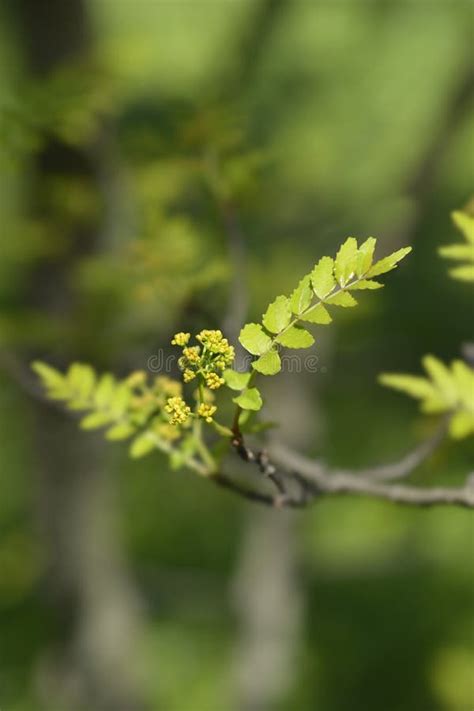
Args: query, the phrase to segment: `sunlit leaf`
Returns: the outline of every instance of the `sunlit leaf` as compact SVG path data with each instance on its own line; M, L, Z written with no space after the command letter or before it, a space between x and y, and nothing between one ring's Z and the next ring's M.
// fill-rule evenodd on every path
M412 247L405 247L396 251L390 255L376 262L369 270L366 275L369 278L386 273L397 267L399 262L408 254L412 251Z
M278 296L269 306L263 317L263 324L266 329L272 333L280 333L290 322L292 315L289 299L285 296Z
M352 284L348 285L348 290L376 290L384 287L384 285L376 281L370 280L360 280Z
M291 304L291 308L294 314L298 315L308 308L311 303L313 295L311 287L311 280L310 275L306 275L299 283L297 287L293 292L290 299Z
M324 299L334 288L336 284L334 273L334 260L330 257L322 257L314 268L311 274L311 282L315 293L320 299Z
M376 240L374 237L370 237L359 247L356 262L356 275L359 277L365 275L372 265L374 252L376 244Z
M336 279L342 287L351 279L351 277L355 274L357 266L358 251L357 240L353 237L349 237L341 246L336 256L334 271Z
M254 355L260 355L267 351L271 347L272 341L269 335L264 332L262 325L254 323L249 323L244 326L241 331L239 336L239 340L243 347L249 352Z
M233 398L233 402L237 404L241 409L246 410L256 411L260 410L263 404L262 399L260 393L257 388L250 388L243 391L240 395L235 398Z
M252 363L252 367L258 372L264 375L274 375L281 370L281 360L279 354L275 349L271 349L257 360Z
M310 309L302 316L302 320L309 323L324 325L331 324L332 318L326 308L321 303L316 305L311 309Z
M346 308L348 308L356 306L358 302L356 300L351 294L346 291L342 291L335 294L327 299L326 302L329 305L340 306Z
M233 390L239 391L244 389L247 385L251 374L249 373L241 373L236 371L232 369L228 369L224 371L223 376L228 387Z
M280 344L288 348L297 349L310 347L314 342L313 336L306 330L298 326L293 326L285 331L276 338L276 341Z

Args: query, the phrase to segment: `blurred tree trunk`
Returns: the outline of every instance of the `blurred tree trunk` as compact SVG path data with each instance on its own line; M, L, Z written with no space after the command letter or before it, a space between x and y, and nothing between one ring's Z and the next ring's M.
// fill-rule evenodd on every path
M134 648L139 627L137 596L126 573L113 520L114 504L113 486L103 465L98 440L89 439L86 444L75 425L44 404L35 403L35 436L37 459L37 492L38 512L48 562L47 589L51 606L61 632L57 647L39 669L39 686L48 708L86 708L92 711L139 711L146 708L133 668L139 658ZM84 0L10 0L10 10L23 50L28 73L34 79L41 80L67 64L78 63L87 58L91 47L91 33ZM40 310L44 319L60 314L65 321L74 324L78 298L71 285L71 275L81 257L98 249L100 234L99 215L85 227L73 223L63 237L67 243L60 255L37 264L31 278L29 306ZM25 201L28 214L47 222L54 221L55 215L45 195L52 180L81 179L98 194L100 165L104 158L99 147L73 147L50 137L35 159ZM57 351L65 353L61 343Z
M262 507L253 509L247 513L233 593L239 626L239 632L235 646L235 682L234 708L240 711L267 711L278 708L294 684L297 658L300 647L300 635L302 604L302 595L295 566L298 556L294 513L290 511L276 511Z
M298 580L297 565L298 557L298 540L293 513L251 508L247 512L242 533L241 547L231 589L238 625L234 646L233 689L233 701L236 711L268 711L277 707L291 689L296 675L296 657L299 649L303 596ZM232 64L224 66L219 85L222 99L232 101L241 100L250 86L274 31L278 26L288 6L287 0L261 0L252 11L247 25L239 36L230 56ZM239 330L246 317L247 296L240 291L246 288L246 247L239 220L238 207L231 204L223 208L224 228L227 234L229 260L234 271L229 299L229 309L223 324L226 333L236 344Z

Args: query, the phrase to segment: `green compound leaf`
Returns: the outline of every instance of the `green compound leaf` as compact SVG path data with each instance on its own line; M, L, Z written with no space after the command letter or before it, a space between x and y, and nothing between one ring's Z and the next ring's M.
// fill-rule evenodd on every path
M358 302L356 300L349 292L343 291L344 292L339 292L329 297L326 301L327 304L330 305L340 306L346 308L352 307L356 306Z
M358 254L357 240L353 237L349 237L340 248L336 256L334 271L336 279L342 287L349 281L356 271Z
M347 290L374 290L379 289L384 287L384 285L376 281L370 280L361 280L354 283L355 284L348 285Z
M301 316L301 320L310 323L325 325L331 323L332 318L327 310L323 304L318 304L305 313L305 314Z
M264 375L274 375L278 373L281 369L281 360L279 355L276 350L272 349L260 357L259 359L252 363L252 367L258 372Z
M372 265L374 252L376 244L376 239L373 237L369 237L359 248L356 263L356 275L359 277L365 275Z
M269 306L263 317L263 324L267 330L273 333L280 333L290 322L292 315L289 299L285 296L278 296Z
M228 369L224 371L223 376L227 386L231 389L236 391L240 391L244 389L247 385L250 378L251 373L241 373L236 371L232 369Z
M249 352L254 355L260 355L269 350L272 344L271 338L265 332L260 324L250 323L244 326L241 331L239 336L239 340L242 346Z
M293 292L290 299L291 308L294 314L299 315L307 308L310 306L313 294L311 286L311 280L310 275L306 275L299 283L297 287Z
M233 402L237 404L241 409L246 410L256 411L260 410L263 404L262 399L260 393L257 388L253 387L245 390L238 396L235 398L233 398Z
M314 292L320 299L324 299L334 288L336 284L334 276L334 260L330 257L322 257L314 268L310 276Z
M301 327L297 326L293 326L286 331L278 336L275 340L280 344L288 348L296 349L303 348L307 348L313 345L314 339L312 335L308 331Z
M366 276L369 278L386 273L397 267L399 262L408 254L412 251L412 247L405 247L396 251L390 255L375 263L369 271L368 271Z
M156 445L154 435L150 432L145 432L134 439L129 449L129 453L132 459L136 459L140 458L146 455L156 449Z

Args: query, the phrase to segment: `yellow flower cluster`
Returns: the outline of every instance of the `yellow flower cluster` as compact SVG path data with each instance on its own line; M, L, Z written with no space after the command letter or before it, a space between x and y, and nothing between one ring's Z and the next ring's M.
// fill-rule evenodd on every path
M179 332L174 335L174 336L171 342L172 345L182 346L186 346L188 344L190 337L191 333Z
M217 409L217 407L213 405L203 403L198 406L197 414L204 419L206 422L211 423L214 415Z
M222 332L219 330L210 330L204 329L196 337L203 347L212 353L222 356L219 360L222 364L222 369L233 362L235 355L234 347L230 345L227 338L224 338Z
M171 343L183 347L182 355L178 361L179 366L183 372L183 379L185 383L189 383L199 374L208 389L216 390L226 383L221 373L231 365L235 357L234 347L230 345L228 339L223 336L222 331L205 329L196 335L196 340L202 345L189 346L190 333L176 333Z
M200 361L200 350L199 346L193 346L191 347L185 347L183 350L183 356L190 364L197 365Z
M172 397L168 399L164 409L170 416L170 422L172 425L185 424L191 415L191 409L185 402L182 397L176 396L178 397Z
M205 378L206 385L210 390L215 390L221 387L225 382L224 378L223 378L214 372L211 372L207 374L206 373Z

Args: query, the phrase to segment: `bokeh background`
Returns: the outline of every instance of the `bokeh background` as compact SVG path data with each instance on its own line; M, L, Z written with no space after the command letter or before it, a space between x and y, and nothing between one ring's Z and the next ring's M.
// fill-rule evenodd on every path
M396 459L433 431L434 423L418 415L412 402L375 384L380 370L418 370L420 357L429 351L450 360L472 336L472 289L449 280L435 249L456 236L448 214L468 202L473 178L472 5L464 0L430 0L303 2L291 0L4 0L0 10L0 709L9 711L473 711L473 525L469 512L453 509L413 510L361 499L327 499L301 514L262 510L183 471L171 472L160 453L131 464L123 445L107 445L40 401L27 364L36 356L60 366L81 358L120 374L146 365L176 330L222 327L233 335L240 319L257 318L274 295L288 291L322 254L333 254L346 235L378 235L380 254L409 243L415 250L379 293L366 295L357 311L342 314L317 340L318 372L284 376L265 386L269 418L280 420L278 438L336 465L357 467ZM415 473L419 483L458 483L472 468L474 447L470 441L445 445Z

